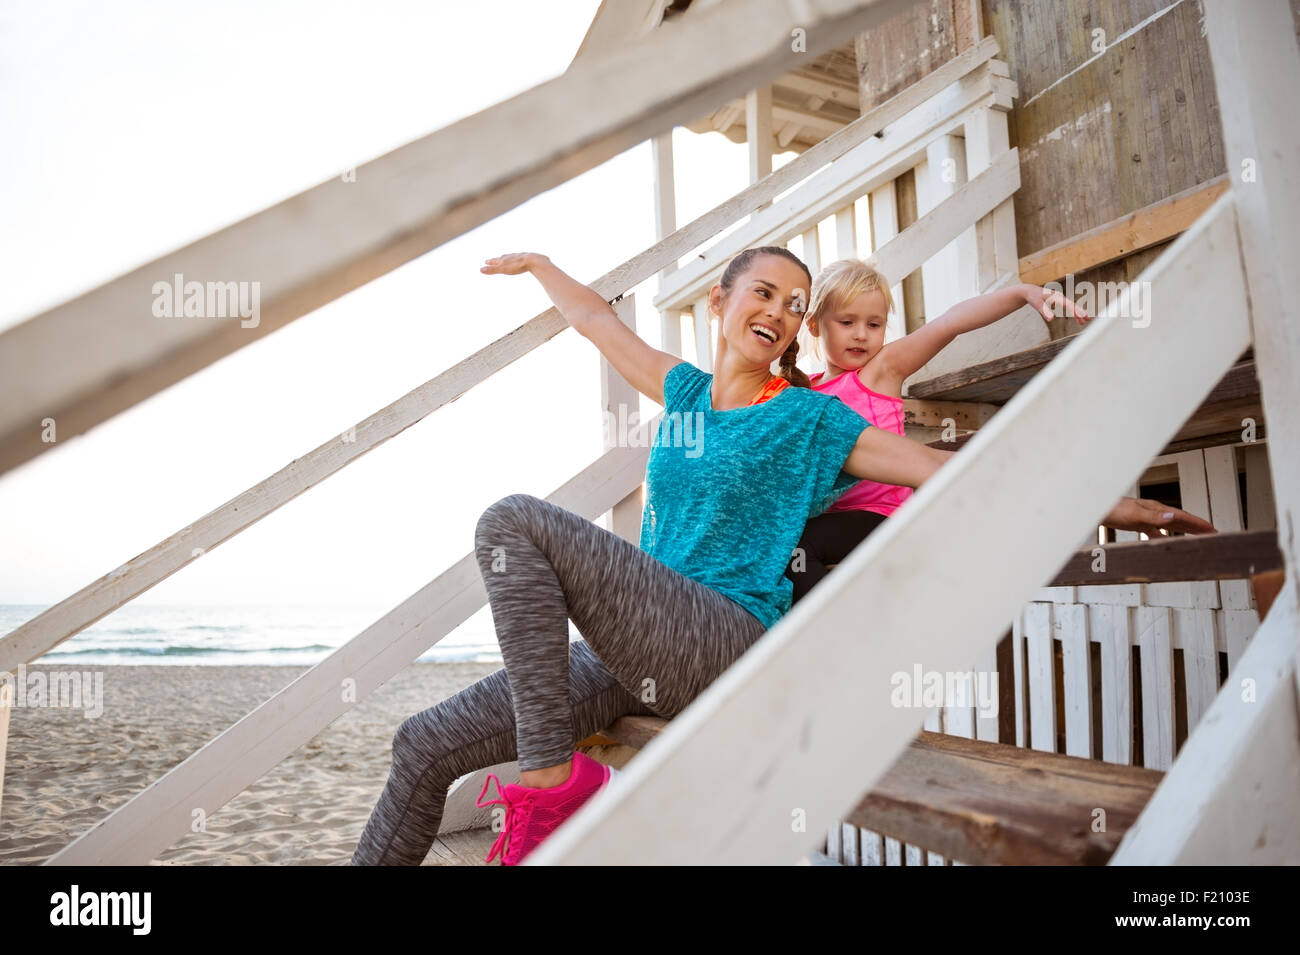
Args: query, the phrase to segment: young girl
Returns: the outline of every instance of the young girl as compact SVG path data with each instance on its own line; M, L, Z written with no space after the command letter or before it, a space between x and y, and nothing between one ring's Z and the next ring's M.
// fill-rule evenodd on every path
M886 344L884 340L887 314L895 309L887 280L871 266L859 260L841 260L826 266L814 282L806 321L809 333L825 351L827 368L810 379L812 389L837 396L879 428L904 435L902 383L962 333L985 327L1030 304L1049 322L1059 308L1083 325L1090 317L1065 296L1034 285L1021 284L964 301L905 337ZM793 602L797 602L828 573L828 565L837 564L913 494L910 488L864 479L848 491L823 514L810 520L786 571L793 584Z
M664 407L666 415L692 415L698 431L687 448L662 426L651 449L646 475L647 494L639 547L571 512L530 495L512 494L487 507L476 528L475 549L505 667L401 724L393 738L391 775L352 858L352 864L421 864L438 831L447 789L454 780L479 768L518 759L520 783L498 787L506 811L503 829L487 860L514 866L609 782L608 768L573 750L575 743L626 714L676 716L789 610L792 589L784 570L806 522L861 479L919 487L950 455L872 426L835 396L790 386L759 402L775 378L769 368L794 343L812 279L805 265L785 248L765 247L737 255L709 295L710 310L722 318L713 375L641 341L600 295L561 272L544 256L528 253L491 258L482 272L534 275L568 322L595 344L624 379ZM584 639L569 642L568 620L573 620Z

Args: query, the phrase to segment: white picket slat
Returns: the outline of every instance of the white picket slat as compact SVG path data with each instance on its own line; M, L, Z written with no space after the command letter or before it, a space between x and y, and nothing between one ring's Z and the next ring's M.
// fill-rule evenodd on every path
M1174 704L1172 626L1168 607L1138 607L1138 634L1142 695L1143 745L1143 765L1148 768L1167 770L1174 758Z
M1131 610L1127 606L1112 604L1095 604L1088 607L1093 635L1100 645L1102 717L1102 759L1113 763L1132 764L1133 714L1131 661L1132 657Z
M1215 625L1215 612L1210 610L1173 608L1172 613L1175 636L1182 653L1183 679L1186 701L1187 730L1190 735L1218 693L1218 676Z
M1091 759L1093 746L1092 699L1092 667L1087 609L1083 604L1055 605L1053 613L1053 631L1061 642L1064 694L1065 754Z
M1056 753L1056 689L1054 669L1053 613L1057 605L1042 603L1032 603L1025 609L1025 633L1027 644L1026 674L1029 688L1030 736L1032 748Z

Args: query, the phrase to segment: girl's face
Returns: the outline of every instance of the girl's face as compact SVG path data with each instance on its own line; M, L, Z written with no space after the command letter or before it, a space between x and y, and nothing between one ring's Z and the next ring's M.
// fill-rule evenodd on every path
M734 349L748 361L758 365L769 365L780 357L796 336L803 317L802 310L808 300L809 278L800 267L784 257L768 254L756 257L747 272L739 277L724 300L721 287L715 285L710 294L710 308L721 315L721 333L729 349Z
M818 318L809 318L809 330L820 342L830 364L846 370L856 370L862 367L880 351L884 343L887 315L883 293L878 289L857 296L842 308Z

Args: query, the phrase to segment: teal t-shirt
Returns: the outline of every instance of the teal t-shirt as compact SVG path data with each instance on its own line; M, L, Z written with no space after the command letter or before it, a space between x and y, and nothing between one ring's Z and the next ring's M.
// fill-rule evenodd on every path
M793 585L783 574L801 537L805 525L861 479L841 469L861 433L871 424L836 396L790 386L762 404L715 412L710 399L713 376L684 361L669 369L664 382L664 413L655 434L647 469L647 491L639 547L673 569L729 597L770 628L791 606Z

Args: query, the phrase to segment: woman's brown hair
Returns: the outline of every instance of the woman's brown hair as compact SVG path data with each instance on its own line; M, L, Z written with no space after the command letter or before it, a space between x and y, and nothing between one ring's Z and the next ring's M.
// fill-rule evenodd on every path
M787 259L800 267L808 278L809 286L813 283L811 272L802 260L788 249L780 246L763 246L744 250L730 261L723 274L720 283L725 300L740 277L747 272L757 257L761 255L776 255ZM792 385L805 388L811 388L809 376L795 366L799 350L797 334L779 360L779 375Z

